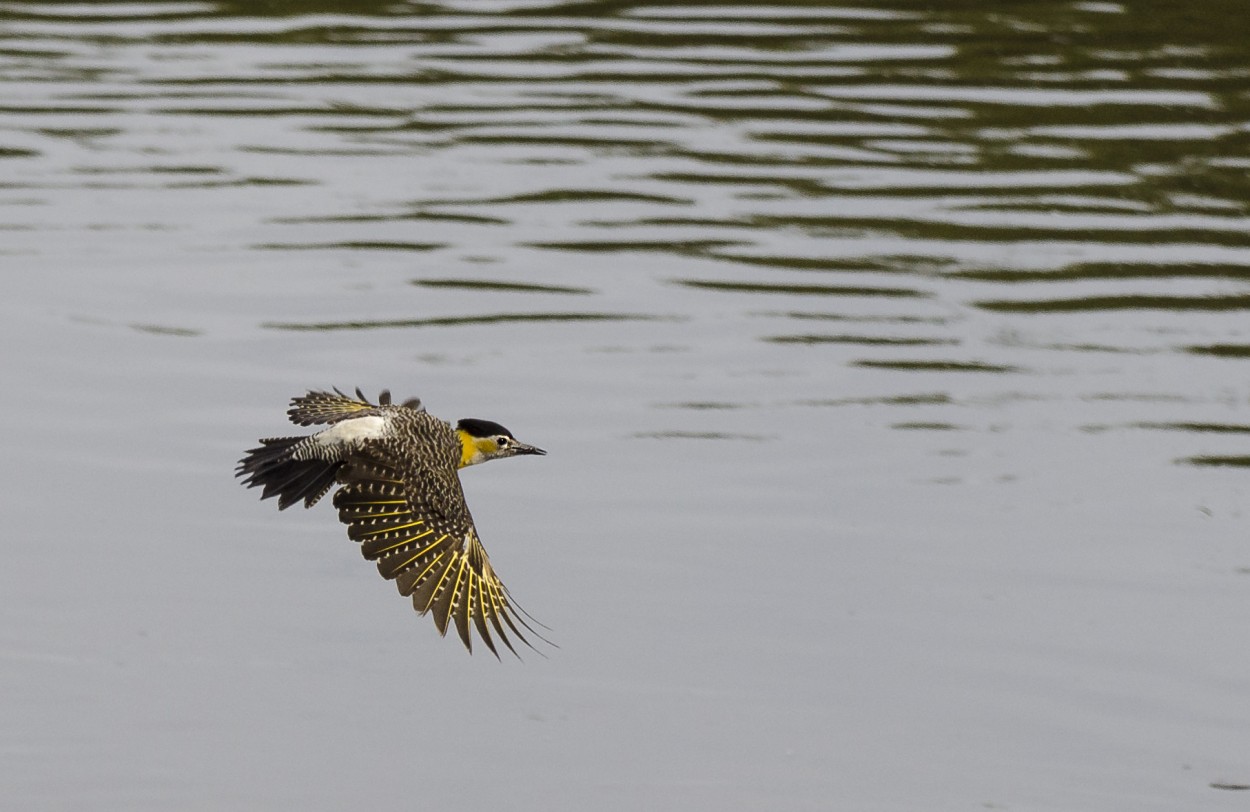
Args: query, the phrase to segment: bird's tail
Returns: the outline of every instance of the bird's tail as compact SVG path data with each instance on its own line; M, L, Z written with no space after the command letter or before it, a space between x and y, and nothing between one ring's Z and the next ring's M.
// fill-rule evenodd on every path
M278 507L283 510L302 499L306 508L314 505L335 483L339 467L343 465L342 461L330 461L318 459L296 459L294 455L295 446L308 438L302 437L261 439L262 445L248 451L237 466L236 477L245 477L243 484L249 487L263 486L262 499L278 496Z

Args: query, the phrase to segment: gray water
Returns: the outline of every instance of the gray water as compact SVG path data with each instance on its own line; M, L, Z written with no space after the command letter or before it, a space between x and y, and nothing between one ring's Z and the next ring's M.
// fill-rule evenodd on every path
M436 3L5 3L0 8L0 321L4 380L3 563L0 567L0 805L6 809L1037 810L1245 809L1250 781L1250 546L1244 504L1250 467L1250 34L1240 2L942 3L625 4L473 1ZM478 529L508 587L558 643L517 663L440 638L360 557L328 504L281 513L233 480L235 460L259 438L293 432L283 415L290 396L333 386L420 396L435 415L495 419L550 452L463 473Z

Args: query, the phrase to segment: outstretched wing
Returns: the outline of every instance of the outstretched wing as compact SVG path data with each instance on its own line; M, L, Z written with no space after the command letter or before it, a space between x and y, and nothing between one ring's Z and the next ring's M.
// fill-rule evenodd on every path
M523 618L494 570L473 526L453 464L433 465L408 458L397 462L370 453L352 459L345 470L345 483L335 495L334 503L351 539L360 542L363 556L376 562L382 576L395 581L401 594L412 597L414 609L422 614L431 613L442 636L453 622L464 645L472 652L470 622L491 652L499 657L491 631L516 655L508 632L533 649L520 628L542 638Z
M336 388L332 392L318 391L310 391L306 394L292 399L290 408L287 413L290 420L297 425L306 426L317 424L333 424L347 419L378 413L379 407L392 405L390 390L381 390L377 404L370 403L358 387L355 398L345 394ZM401 405L417 411L424 411L419 399L413 398L406 401Z

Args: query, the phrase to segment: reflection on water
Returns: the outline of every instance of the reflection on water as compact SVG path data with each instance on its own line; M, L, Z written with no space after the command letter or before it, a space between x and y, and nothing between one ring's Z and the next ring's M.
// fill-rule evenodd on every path
M488 314L460 317L448 317L417 319L305 323L264 323L264 327L286 330L358 330L380 328L398 328L494 324L520 322L556 322L648 320L654 317L609 314L557 312L553 313L510 313Z
M185 383L209 372L259 385L381 358L409 378L441 363L503 386L538 380L523 396L576 446L604 443L609 461L644 455L615 471L610 502L558 505L574 526L595 528L612 550L584 543L570 590L594 580L589 607L637 573L616 623L655 611L663 628L707 610L697 641L645 651L628 664L569 645L568 669L602 661L627 688L624 719L655 703L680 723L649 742L657 761L608 760L621 772L571 787L599 804L644 773L677 808L827 808L845 789L827 777L828 730L852 730L880 747L841 758L839 777L876 765L892 787L904 771L1028 778L1054 755L1011 737L1012 763L986 742L1060 718L1076 728L1115 702L1071 688L1126 673L1142 684L1112 731L1084 731L1137 753L1138 742L1179 739L1176 718L1221 715L1186 698L1233 692L1226 677L1187 681L1146 643L1125 652L1121 641L1165 629L1176 646L1193 638L1149 611L1179 594L1214 601L1235 591L1160 576L1193 563L1136 537L1098 561L1098 544L1155 504L1147 495L1094 528L1066 516L1082 504L1030 482L1026 494L946 497L964 484L1010 487L1026 468L1108 488L1139 477L1242 477L1250 466L1246 363L1250 356L1250 17L1239 0L1118 2L670 4L488 0L280 2L0 3L0 257L13 287L0 306L13 336L60 337L66 324L92 329L108 359L68 370L23 349L24 385L81 386L87 400L117 403L118 424L148 401L122 389L142 366ZM880 655L910 639L950 652L959 697L974 666L1020 678L1008 695L969 700L928 734L890 706L823 692L844 677L931 712L927 663ZM1188 754L1150 752L1159 762L1132 774L1062 774L1046 789L939 797L931 806L1108 806L1052 790L1098 779L1121 788L1189 762ZM742 777L705 787L700 771L664 773L672 756L718 751L689 730L723 734ZM526 702L490 684L491 718L455 717L513 780L490 725L525 715ZM653 685L703 644L724 664L683 695ZM89 443L106 443L117 423L63 405L44 416L58 428L91 426ZM151 808L184 808L188 792L127 796L105 764L95 791ZM858 584L850 553L887 573L916 572L830 609ZM53 724L48 744L12 746L35 771L70 762ZM520 731L561 742L581 707L560 707ZM933 793L908 788L895 806L860 788L847 808L926 808ZM759 698L807 670L822 677L781 710ZM1019 542L1031 524L1069 556L1068 571ZM171 419L209 434L221 416L186 400ZM820 737L769 737L792 710L821 724ZM1080 614L1056 641L1027 623L1067 607ZM110 543L133 536L126 511L96 506ZM804 661L835 624L852 656ZM753 672L740 661L772 644L789 659ZM1012 618L1034 634L988 633L978 619ZM681 510L644 502L650 486L683 497ZM479 784L476 771L437 761L459 787ZM1089 473L1118 452L1149 463ZM137 467L165 472L176 465L150 448ZM716 723L680 712L720 698ZM1137 711L1161 706L1165 724L1136 728ZM1136 561L1164 562L1139 582L1122 571ZM47 536L45 512L11 537ZM1159 793L1159 808L1195 808L1194 799ZM237 806L287 808L258 790ZM654 796L623 793L622 808L653 808ZM559 696L613 680L572 677ZM904 453L861 438L880 426ZM620 717L594 718L597 747ZM692 530L678 542L657 536L665 523ZM401 384L308 379L297 386ZM957 741L966 761L932 760ZM1207 548L1199 568L1229 569ZM737 695L722 679L759 680ZM181 506L152 524L180 526ZM664 604L666 582L689 603ZM956 623L923 602L944 599ZM310 801L350 809L349 798ZM697 484L714 489L701 509Z

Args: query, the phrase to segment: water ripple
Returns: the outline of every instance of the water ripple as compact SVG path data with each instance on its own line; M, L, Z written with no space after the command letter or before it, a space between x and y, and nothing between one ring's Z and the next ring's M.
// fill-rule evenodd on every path
M1074 408L1071 427L1101 424L1093 403L1154 404L1154 424L1198 424L1165 381L1195 377L1216 387L1250 351L1242 323L1250 304L1248 62L1244 45L1229 31L1179 11L1090 3L1017 6L988 15L971 8L922 9L902 3L633 5L486 1L418 4L294 2L277 9L239 3L2 4L0 44L0 217L8 255L59 269L109 245L107 234L143 235L131 243L209 276L233 265L265 267L282 285L331 302L310 311L249 312L252 326L293 332L448 326L499 332L508 323L532 322L570 331L592 321L616 326L613 348L681 347L695 357L738 357L797 380L833 380L837 368L907 388L918 374L955 373L972 389L939 403L940 418L896 421L898 427L967 428L973 403L1026 403L1035 388L1055 389ZM146 327L185 320L134 315L112 321ZM835 404L843 395L817 391L783 401ZM656 324L681 324L693 333L653 337ZM892 395L870 390L846 397L884 405ZM596 304L569 312L570 295ZM709 395L682 402L737 402ZM1143 378L1146 361L1165 371Z

